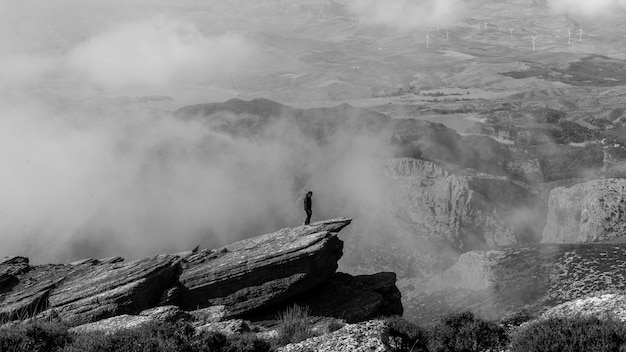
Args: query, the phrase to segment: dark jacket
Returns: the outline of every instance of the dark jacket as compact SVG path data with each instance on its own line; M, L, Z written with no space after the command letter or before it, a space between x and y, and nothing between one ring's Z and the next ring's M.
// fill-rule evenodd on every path
M304 199L304 209L307 213L312 211L312 201L311 196L307 194Z

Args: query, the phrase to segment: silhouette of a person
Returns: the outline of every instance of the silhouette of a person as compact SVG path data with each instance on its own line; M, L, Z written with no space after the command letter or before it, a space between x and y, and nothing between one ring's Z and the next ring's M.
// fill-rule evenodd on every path
M307 215L304 225L309 225L310 223L311 218L312 214L312 200L311 198L313 193L310 190L306 195L304 199L304 209Z

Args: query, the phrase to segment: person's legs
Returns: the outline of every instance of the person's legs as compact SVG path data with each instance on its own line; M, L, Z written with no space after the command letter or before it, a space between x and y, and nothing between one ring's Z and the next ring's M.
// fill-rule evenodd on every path
M304 224L307 225L311 224L310 223L311 218L312 214L312 212L310 211L305 212L307 213L307 217Z

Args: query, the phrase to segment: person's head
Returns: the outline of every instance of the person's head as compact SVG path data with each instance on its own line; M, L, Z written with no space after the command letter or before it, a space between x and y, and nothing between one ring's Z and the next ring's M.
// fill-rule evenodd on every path
M308 192L307 192L306 196L309 197L311 197L313 193L314 192L310 191Z

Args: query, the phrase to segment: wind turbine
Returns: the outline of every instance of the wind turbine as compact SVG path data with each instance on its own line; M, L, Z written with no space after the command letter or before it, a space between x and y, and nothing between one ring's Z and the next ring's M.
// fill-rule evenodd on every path
M579 41L583 41L582 40L583 31L582 26L581 26L578 32L579 36Z
M571 45L571 37L572 33L571 29L569 30L568 31L568 45Z
M533 49L531 50L535 51L535 44L537 36L536 35L532 35L532 41Z

